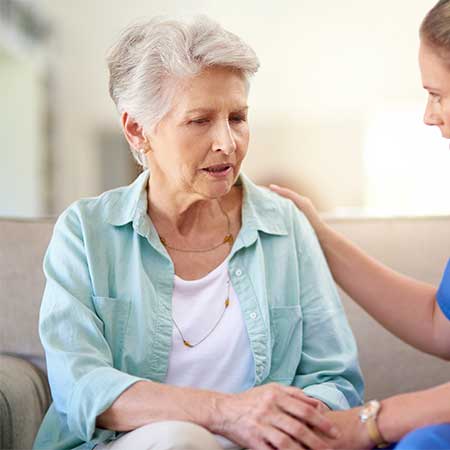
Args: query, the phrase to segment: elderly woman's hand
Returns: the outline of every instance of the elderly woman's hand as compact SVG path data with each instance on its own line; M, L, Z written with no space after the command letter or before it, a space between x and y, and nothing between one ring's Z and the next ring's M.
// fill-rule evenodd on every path
M315 207L309 198L302 196L295 192L287 188L281 187L274 184L270 184L269 187L270 189L280 195L293 201L296 206L304 213L313 227L320 240L320 234L322 229L325 225L318 213Z
M298 388L273 383L257 387L242 393L227 396L221 403L219 407L219 414L222 418L221 428L218 432L242 446L256 450L273 450L273 448L287 450L297 450L305 448L318 449L324 449L331 448L328 439L336 439L338 432L332 421L321 412L321 402L307 396ZM324 436L319 438L319 434Z

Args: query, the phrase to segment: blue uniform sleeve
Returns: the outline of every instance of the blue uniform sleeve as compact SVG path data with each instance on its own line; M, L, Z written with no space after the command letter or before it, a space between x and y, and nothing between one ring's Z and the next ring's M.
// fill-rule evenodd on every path
M450 259L448 262L437 293L437 301L442 311L446 317L450 320Z
M113 367L114 356L104 335L104 324L95 311L88 259L86 254L81 223L77 212L69 209L58 220L44 260L44 270L47 280L40 312L39 331L46 355L48 375L55 408L66 421L70 431L83 441L90 441L96 431L96 417L109 408L122 392L141 379L118 370Z
M297 373L295 384L302 389L305 393L322 401L332 409L339 410L360 405L364 397L364 383L358 360L357 347L354 337L349 325L334 281L321 248L314 232L306 218L293 207L294 221L297 225L296 235L300 241L299 246L301 294L300 300L303 314L303 346L301 360Z

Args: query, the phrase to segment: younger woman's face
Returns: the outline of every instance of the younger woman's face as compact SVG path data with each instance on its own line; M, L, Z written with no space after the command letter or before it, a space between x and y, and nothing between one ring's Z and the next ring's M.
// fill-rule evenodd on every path
M423 86L428 92L428 99L424 117L425 124L439 127L443 137L450 139L450 67L448 63L444 61L437 51L422 41L420 46L419 55L419 61Z

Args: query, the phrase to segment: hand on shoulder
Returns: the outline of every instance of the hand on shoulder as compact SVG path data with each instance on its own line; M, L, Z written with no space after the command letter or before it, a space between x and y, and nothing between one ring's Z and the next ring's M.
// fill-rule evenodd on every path
M320 235L325 225L318 212L313 204L309 198L302 196L295 192L287 188L281 187L274 184L270 184L269 188L274 192L285 198L289 199L303 212L314 229L320 240Z

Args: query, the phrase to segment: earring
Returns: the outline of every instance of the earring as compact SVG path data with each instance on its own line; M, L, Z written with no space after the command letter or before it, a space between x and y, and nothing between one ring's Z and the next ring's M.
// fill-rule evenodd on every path
M142 149L143 153L145 154L151 151L152 150L151 147L150 143L147 137L145 137Z

